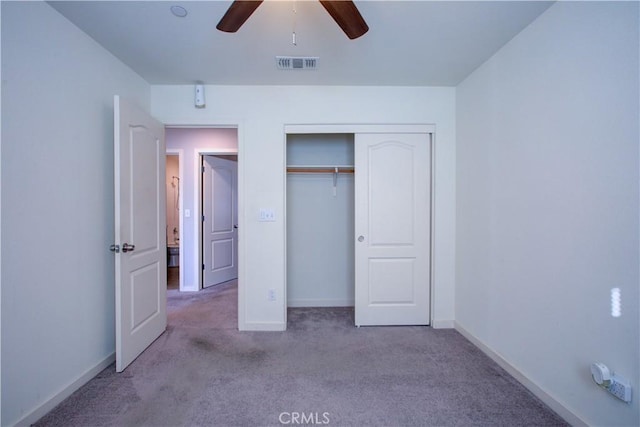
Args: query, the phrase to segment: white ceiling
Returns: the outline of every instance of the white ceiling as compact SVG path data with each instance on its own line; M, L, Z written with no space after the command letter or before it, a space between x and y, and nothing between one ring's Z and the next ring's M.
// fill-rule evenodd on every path
M356 40L349 40L317 1L265 1L236 34L217 31L215 27L232 1L177 1L51 1L51 5L151 84L191 84L197 82L220 85L298 84L303 85L354 85L455 86L550 6L550 1L356 1L357 6L370 28L369 32ZM318 70L277 70L275 56L319 56ZM169 11L172 5L182 5L189 13L184 19L176 17ZM291 43L295 20L297 46Z

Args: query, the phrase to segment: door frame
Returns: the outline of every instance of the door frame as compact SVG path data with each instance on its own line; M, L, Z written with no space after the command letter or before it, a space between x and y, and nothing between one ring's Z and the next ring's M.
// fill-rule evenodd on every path
M179 182L178 186L180 195L184 194L183 180L184 168L184 149L166 148L166 155L178 155L178 166L179 170L178 172ZM179 256L179 289L182 293L184 290L184 251L180 249ZM179 200L179 231L178 235L181 245L183 241L183 227L184 223L182 214L183 210L183 197L179 197L178 202Z
M203 221L199 219L204 215L202 180L202 168L204 156L237 156L238 168L236 179L239 179L239 169L240 165L238 151L240 150L226 149L216 149L214 152L209 149L196 149L194 154L196 167L195 176L197 184L194 189L194 200L197 200L198 221L194 221L194 232L197 237L195 244L198 246L196 252L198 255L198 263L196 267L199 269L198 280L198 290L204 289L203 282L203 272L201 267L203 263ZM238 184L238 193L236 201L236 208L238 216L238 223L240 222L239 207L239 181ZM240 253L238 250L238 259L235 260L238 264L238 277L240 273ZM239 242L240 232L238 234L238 244Z
M284 143L283 156L283 165L287 165L286 148L287 135L294 134L346 134L369 133L424 133L430 136L431 172L430 177L430 240L429 244L430 250L429 295L430 314L429 323L433 328L434 318L434 303L435 297L434 293L435 267L435 211L436 189L435 183L436 171L436 140L435 136L436 126L431 124L285 124L283 132ZM283 182L284 194L284 203L282 211L284 215L284 246L285 250L284 275L285 279L284 302L284 321L287 325L287 292L288 284L286 258L287 248L287 225L286 210L287 202L286 173L285 169Z

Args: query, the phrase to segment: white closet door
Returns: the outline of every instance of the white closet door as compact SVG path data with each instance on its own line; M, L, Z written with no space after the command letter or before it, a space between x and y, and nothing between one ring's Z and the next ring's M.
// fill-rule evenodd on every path
M355 322L357 326L374 325L425 325L429 324L430 252L430 212L431 142L429 134L393 134L374 133L370 134L356 134L355 147L355 274L356 278L355 295Z

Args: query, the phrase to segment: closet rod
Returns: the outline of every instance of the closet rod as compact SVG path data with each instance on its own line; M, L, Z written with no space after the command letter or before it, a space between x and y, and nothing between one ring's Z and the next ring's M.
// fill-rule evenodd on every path
M287 167L287 172L290 173L336 173L336 168L324 167L319 168L317 167ZM347 168L343 167L338 167L337 173L343 173L352 174L356 171L351 167Z

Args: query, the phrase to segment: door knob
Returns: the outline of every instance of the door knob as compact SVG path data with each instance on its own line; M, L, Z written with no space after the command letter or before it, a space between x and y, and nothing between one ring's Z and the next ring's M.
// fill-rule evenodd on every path
M125 243L124 243L122 247L122 252L124 253L132 251L134 251L135 247L136 246L131 244Z
M113 245L110 245L109 249L111 252L118 253L120 252L120 246L116 244L111 244Z
M364 236L360 235L358 238L359 243L360 242L363 242L364 240Z

